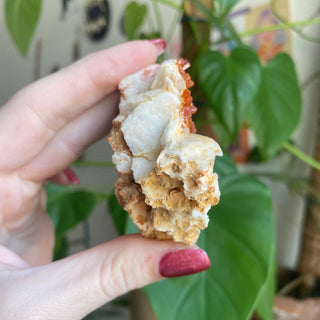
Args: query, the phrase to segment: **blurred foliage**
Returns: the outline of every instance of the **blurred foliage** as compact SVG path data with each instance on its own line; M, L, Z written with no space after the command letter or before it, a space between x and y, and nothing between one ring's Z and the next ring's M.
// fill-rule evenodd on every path
M47 209L55 228L55 234L56 240L54 252L54 259L57 260L66 257L68 253L69 244L66 237L67 232L74 228L78 224L86 220L92 212L97 200L97 198L95 194L91 192L82 190L70 191L68 187L56 185L52 183L46 185L47 196Z
M23 56L27 55L34 32L39 21L42 5L42 0L5 0L5 18L8 29L13 40L18 49Z

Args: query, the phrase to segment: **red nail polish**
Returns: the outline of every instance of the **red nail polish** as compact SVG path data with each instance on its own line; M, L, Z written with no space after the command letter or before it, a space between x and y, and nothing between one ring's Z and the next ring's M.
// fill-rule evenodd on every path
M78 185L80 182L78 178L74 172L69 168L68 168L63 171L70 183Z
M200 272L205 270L209 268L211 264L206 252L200 249L184 249L186 250L175 251L166 253L161 259L159 265L159 270L160 274L164 277L175 277L184 276Z
M156 47L157 51L157 55L160 56L165 50L167 45L165 40L161 38L157 38L159 39L154 39L148 40Z

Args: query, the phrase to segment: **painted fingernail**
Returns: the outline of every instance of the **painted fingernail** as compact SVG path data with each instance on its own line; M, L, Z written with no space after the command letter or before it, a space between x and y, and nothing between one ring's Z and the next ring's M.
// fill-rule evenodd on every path
M156 47L157 51L157 55L160 56L165 50L167 45L165 40L161 38L157 38L159 39L154 39L148 40Z
M159 265L159 271L162 277L175 277L184 276L200 272L208 269L211 265L210 261L205 251L198 249L186 249L184 250L168 252L161 259Z
M69 168L68 168L63 171L63 172L69 181L70 183L78 185L80 183L79 179L75 173Z

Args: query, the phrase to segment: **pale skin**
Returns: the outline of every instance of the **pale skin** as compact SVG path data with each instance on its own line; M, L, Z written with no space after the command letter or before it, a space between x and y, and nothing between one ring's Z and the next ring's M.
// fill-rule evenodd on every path
M54 243L54 232L52 224L46 212L46 195L43 187L48 180L53 179L56 183L67 184L66 177L62 174L63 170L70 166L88 146L107 135L110 129L112 120L117 113L118 96L117 85L122 78L156 61L158 52L155 46L147 41L139 41L125 44L93 54L54 74L22 89L0 108L0 298L0 319L61 319L80 319L98 307L120 295L134 289L162 279L158 269L159 258L167 251L180 249L181 245L168 241L149 240L136 235L122 237L59 261L51 262Z

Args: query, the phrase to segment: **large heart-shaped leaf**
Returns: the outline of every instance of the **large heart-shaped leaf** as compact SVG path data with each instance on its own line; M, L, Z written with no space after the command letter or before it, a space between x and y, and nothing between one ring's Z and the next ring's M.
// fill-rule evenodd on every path
M273 306L274 298L276 291L276 277L277 267L275 255L275 248L274 246L269 267L269 271L266 282L262 288L258 297L256 306L256 310L260 317L264 320L273 320Z
M9 31L14 42L23 56L27 55L31 40L40 17L41 8L42 4L42 0L5 0L5 13L6 23Z
M256 305L260 292L264 287L269 273L270 261L273 257L274 239L274 231L269 190L261 183L251 177L237 173L220 177L220 183L222 196L219 205L210 212L211 220L208 228L201 233L198 245L206 250L214 265L210 269L202 273L184 278L168 279L144 288L159 319L164 320L191 320L195 319L210 320L244 320L249 319Z
M276 56L263 67L262 74L262 80L260 88L252 107L252 112L250 116L250 125L254 132L257 140L258 146L264 158L266 159L274 155L282 147L283 143L287 141L299 122L301 110L301 92L298 83L293 61L287 54L282 53Z
M258 58L256 54L250 47L242 46L235 48L228 57L217 51L206 52L199 57L199 81L219 121L223 124L230 136L230 142L234 140L241 125L248 112L250 104L255 96L260 86L261 74L261 66Z
M61 236L78 224L80 222L84 221L92 212L94 207L96 203L96 198L94 194L86 191L70 191L67 187L63 186L59 186L54 184L48 184L46 187L48 197L47 202L47 210L52 220L55 227L55 232L57 237Z

